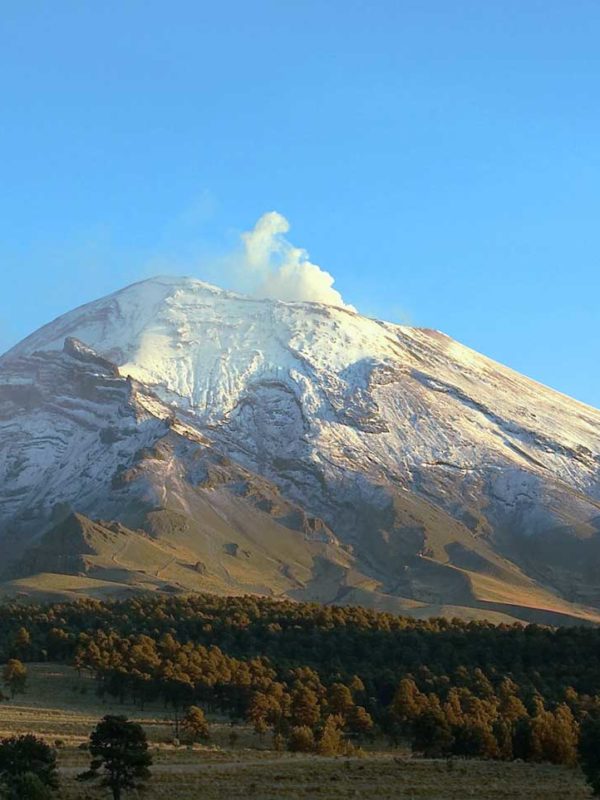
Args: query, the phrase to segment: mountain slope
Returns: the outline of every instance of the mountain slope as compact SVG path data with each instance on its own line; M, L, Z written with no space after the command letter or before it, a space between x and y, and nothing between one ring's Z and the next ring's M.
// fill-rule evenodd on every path
M115 367L75 339L67 339L62 353L53 351L15 359L3 368L0 386L0 514L5 577L22 577L39 572L66 572L112 583L115 590L128 585L176 590L244 591L266 593L302 590L326 561L345 566L350 559L326 526L280 496L275 486L229 461L201 434L171 413L154 394L130 379L119 377ZM120 521L95 523L73 510L98 518Z
M135 468L137 452L176 437L228 460L233 472L244 471L262 484L258 506L269 523L289 532L289 519L304 517L303 544L308 543L306 529L316 525L335 554L295 588L329 600L389 605L451 606L524 617L528 610L591 617L600 606L600 587L595 576L600 565L600 412L541 386L436 332L393 325L330 306L249 299L190 279L159 278L137 284L74 311L37 331L0 359L0 522L9 551L18 555L31 537L39 536L53 520L50 499L97 519L114 519L138 528L151 510L164 509L198 520L210 513L200 502L186 455L168 455L170 470L147 459ZM56 361L74 358L69 348L99 376L100 385L91 390L79 377L65 397L63 376L52 390L45 375L66 369ZM94 443L76 433L77 453L60 438L66 425L93 417ZM249 591L272 591L273 576L265 573L263 581L245 584ZM43 412L21 395L27 396L48 387ZM125 477L135 472L135 491L122 492L115 469ZM232 504L236 480L230 476L213 493L225 491ZM281 502L295 509L292 516L272 511ZM112 399L108 406L86 396L91 391ZM93 350L71 342L60 355L66 338L75 337ZM292 585L277 584L276 590L293 593ZM265 486L279 499L264 501ZM79 408L82 399L95 408Z

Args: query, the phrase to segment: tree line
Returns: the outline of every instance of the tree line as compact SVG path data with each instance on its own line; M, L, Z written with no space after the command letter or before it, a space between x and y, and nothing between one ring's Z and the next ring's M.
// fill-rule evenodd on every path
M582 728L600 718L600 630L592 627L555 628L440 619L416 620L355 607L329 607L252 597L225 598L205 595L186 597L138 597L119 602L84 601L46 606L28 606L16 603L0 606L0 657L4 660L64 660L95 675L99 692L140 704L160 700L172 708L177 726L193 709L225 712L233 719L248 719L260 736L272 735L275 747L326 754L349 752L373 736L386 736L391 744L409 741L415 752L430 756L462 756L576 763Z

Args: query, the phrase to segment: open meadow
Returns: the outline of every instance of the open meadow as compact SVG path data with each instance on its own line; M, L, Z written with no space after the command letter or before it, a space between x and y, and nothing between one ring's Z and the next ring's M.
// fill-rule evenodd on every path
M384 742L377 742L360 758L324 757L276 752L272 750L270 737L259 738L247 725L230 725L225 718L211 718L211 741L209 745L177 746L173 744L172 712L161 705L152 705L143 711L127 703L123 705L97 697L94 681L86 675L80 676L70 667L52 664L30 664L27 693L0 705L0 736L29 732L41 736L58 749L61 778L60 797L66 800L85 800L107 796L102 790L78 783L75 776L87 766L87 752L81 748L98 719L108 713L122 713L142 724L147 732L154 758L153 777L144 796L150 800L168 797L172 800L253 798L265 800L368 798L374 800L461 800L468 798L491 800L582 800L592 797L578 769L547 765L454 759L450 760L413 759L406 751L389 749Z

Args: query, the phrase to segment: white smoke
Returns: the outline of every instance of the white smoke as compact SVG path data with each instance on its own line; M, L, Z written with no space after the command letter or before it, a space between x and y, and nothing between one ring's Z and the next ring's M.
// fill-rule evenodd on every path
M240 276L247 292L257 297L276 299L287 301L314 301L355 310L353 306L346 304L337 290L333 288L334 279L329 273L310 261L308 252L291 244L284 236L290 229L289 221L275 210L261 216L252 230L242 234L243 248L243 275Z

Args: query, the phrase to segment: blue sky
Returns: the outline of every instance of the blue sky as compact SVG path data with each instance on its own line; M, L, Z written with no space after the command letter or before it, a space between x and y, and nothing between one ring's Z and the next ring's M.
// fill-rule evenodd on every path
M265 211L277 210L291 222L290 241L309 250L312 260L333 274L343 299L365 313L440 329L484 353L581 400L600 407L600 47L600 4L594 0L496 0L421 0L254 2L104 2L3 0L0 29L0 186L0 349L4 349L30 331L69 308L156 272L183 272L215 280L214 258L231 249Z

